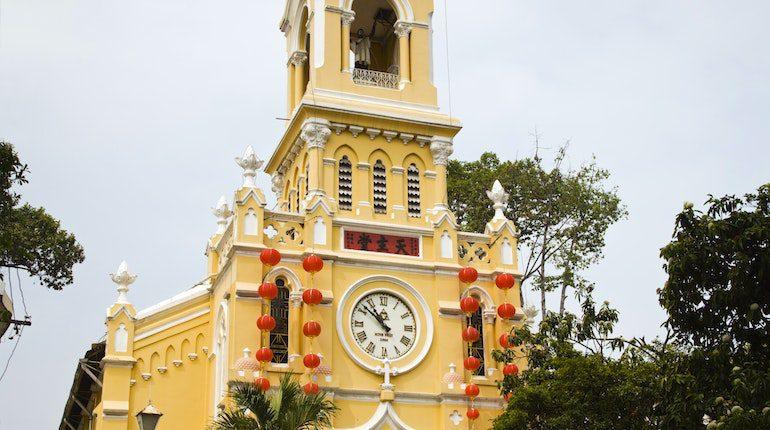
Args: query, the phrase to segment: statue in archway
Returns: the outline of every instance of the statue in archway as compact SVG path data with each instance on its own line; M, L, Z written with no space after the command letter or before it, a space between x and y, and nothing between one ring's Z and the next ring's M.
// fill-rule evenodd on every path
M355 67L359 69L369 69L371 62L371 39L365 33L363 29L359 29L356 34L358 40L351 40L351 47L355 57Z

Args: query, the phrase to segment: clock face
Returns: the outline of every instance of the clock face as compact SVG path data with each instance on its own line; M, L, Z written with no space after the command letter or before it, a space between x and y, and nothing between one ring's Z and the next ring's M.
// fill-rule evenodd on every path
M402 299L394 294L380 291L365 295L357 302L353 308L350 324L353 339L366 354L378 360L400 358L409 352L415 346L418 329L417 320L411 307Z

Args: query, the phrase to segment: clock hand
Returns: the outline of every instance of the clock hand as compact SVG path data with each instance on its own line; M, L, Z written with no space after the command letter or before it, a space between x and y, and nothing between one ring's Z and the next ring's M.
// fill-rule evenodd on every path
M391 328L387 326L381 316L366 306L363 307L374 317L379 323L382 327L384 329L388 332L390 332Z

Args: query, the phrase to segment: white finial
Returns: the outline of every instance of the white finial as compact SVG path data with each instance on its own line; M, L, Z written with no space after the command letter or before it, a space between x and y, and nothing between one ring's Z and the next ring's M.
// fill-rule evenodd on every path
M113 282L118 285L117 292L118 290L118 297L116 303L129 303L128 301L127 294L129 290L129 286L137 279L137 275L130 273L127 263L124 260L119 266L115 274L109 274Z
M509 194L505 190L499 180L496 180L493 185L492 190L487 191L487 195L490 200L492 200L495 211L494 220L507 220L503 211L508 205Z
M382 360L383 366L375 369L376 373L384 375L384 379L383 384L380 385L383 390L392 390L396 387L390 381L391 376L397 376L398 370L391 367L391 363L390 359L386 358Z
M212 210L213 214L217 217L217 230L216 234L223 234L226 228L228 219L232 216L232 212L230 210L226 200L224 196L221 196L216 206Z
M526 324L532 324L539 313L539 312L535 306L529 305L524 308L524 313L527 318Z
M264 161L257 157L251 145L246 147L246 148L242 157L236 157L236 163L244 170L243 175L243 183L242 187L247 188L257 188L254 180L257 170L261 168L264 163Z

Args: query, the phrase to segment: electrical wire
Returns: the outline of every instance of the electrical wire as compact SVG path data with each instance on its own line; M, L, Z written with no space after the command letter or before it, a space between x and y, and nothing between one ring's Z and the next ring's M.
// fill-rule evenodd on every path
M0 377L0 382L1 384L8 370L13 357L16 351L22 336L24 329L23 325L19 332L16 336L16 340L14 345L11 351L11 353L6 362L4 368Z
M26 304L25 297L23 290L18 268L16 268L17 287L18 287L20 294L24 311L26 317L30 316L29 315Z
M450 63L449 36L448 17L448 13L447 0L444 0L444 10L445 32L445 42L446 56L447 76L448 102L450 124L452 120L452 99L451 92L452 94Z

